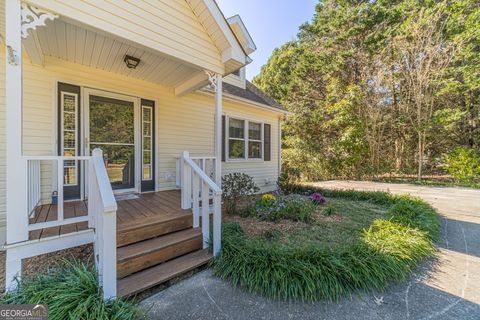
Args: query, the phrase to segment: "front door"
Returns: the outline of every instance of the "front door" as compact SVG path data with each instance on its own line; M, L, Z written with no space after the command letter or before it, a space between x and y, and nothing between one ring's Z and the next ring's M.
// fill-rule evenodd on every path
M91 151L96 148L100 148L103 152L105 164L113 191L139 191L140 159L140 142L138 121L140 116L139 99L137 98L90 89L85 89L85 93L86 129L85 127L86 138L87 154L91 154Z

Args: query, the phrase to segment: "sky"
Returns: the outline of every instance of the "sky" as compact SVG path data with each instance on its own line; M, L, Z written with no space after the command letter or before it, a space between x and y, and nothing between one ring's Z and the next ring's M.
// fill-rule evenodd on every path
M300 25L311 20L315 11L315 6L318 0L216 0L219 6L227 18L236 14L240 15L256 45L257 49L254 53L249 56L254 60L247 68L247 79L251 80L256 75L260 72L261 66L265 64L270 56L273 50L288 41L295 39Z

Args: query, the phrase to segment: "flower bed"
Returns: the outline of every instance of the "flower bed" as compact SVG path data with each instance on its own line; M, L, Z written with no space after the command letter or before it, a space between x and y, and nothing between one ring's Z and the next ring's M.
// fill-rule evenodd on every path
M332 300L359 290L383 289L389 282L405 280L420 261L434 254L435 250L433 242L439 235L439 224L437 214L429 205L418 199L406 196L394 196L390 194L377 192L335 191L314 189L302 186L295 186L289 190L292 194L281 197L307 198L317 191L326 199L321 208L322 216L341 217L326 223L316 221L314 212L306 221L310 224L309 228L298 230L290 234L267 229L261 236L247 236L238 223L225 223L223 230L223 248L221 256L214 260L214 271L216 275L246 289L251 292L278 299L291 299L307 301L322 299ZM252 206L261 207L258 203L249 207L250 219L253 217L259 221L266 218L261 214L253 214ZM270 209L276 212L280 209ZM310 202L316 198L312 196Z

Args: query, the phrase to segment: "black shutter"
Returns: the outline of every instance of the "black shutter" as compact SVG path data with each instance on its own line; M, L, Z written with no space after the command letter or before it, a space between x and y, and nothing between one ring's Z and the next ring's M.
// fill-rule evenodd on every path
M264 161L271 161L271 125L269 124L264 124Z
M222 119L222 131L221 135L222 143L222 154L221 161L224 162L225 162L226 158L226 149L225 138L226 118L223 114Z

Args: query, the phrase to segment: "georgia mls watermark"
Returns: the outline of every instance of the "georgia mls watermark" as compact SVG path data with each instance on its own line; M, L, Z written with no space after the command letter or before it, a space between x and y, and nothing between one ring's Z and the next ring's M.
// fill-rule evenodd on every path
M48 320L48 308L46 305L36 304L0 304L0 320Z

